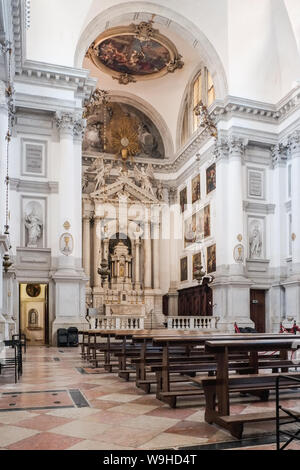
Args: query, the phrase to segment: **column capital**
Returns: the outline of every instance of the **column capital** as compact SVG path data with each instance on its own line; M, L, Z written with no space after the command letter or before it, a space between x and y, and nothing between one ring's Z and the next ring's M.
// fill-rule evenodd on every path
M289 135L287 143L288 149L291 155L293 156L294 152L299 152L300 154L300 130L296 130L290 135Z
M214 155L217 161L226 158L227 160L229 149L227 139L223 138L219 138L216 143L214 151Z
M230 155L234 154L236 155L243 156L245 151L245 149L248 143L248 140L244 138L239 137L239 136L232 135L228 137L227 141L229 153Z
M82 118L81 113L77 113L57 111L54 118L56 126L59 131L61 135L68 135L73 137L82 139L86 124L86 120Z
M272 162L273 168L274 168L279 165L286 162L287 158L287 155L288 147L284 145L281 143L279 143L272 147L271 150Z

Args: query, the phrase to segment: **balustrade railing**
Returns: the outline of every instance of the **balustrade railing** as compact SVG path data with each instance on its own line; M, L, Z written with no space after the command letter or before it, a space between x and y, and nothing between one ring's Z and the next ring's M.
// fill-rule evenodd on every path
M216 330L217 328L218 318L210 316L208 317L187 317L189 316L182 317L176 316L178 317L168 317L167 323L168 329L179 330Z
M97 316L89 320L90 326L91 324L91 329L108 330L135 330L144 329L144 318L142 317L113 316Z

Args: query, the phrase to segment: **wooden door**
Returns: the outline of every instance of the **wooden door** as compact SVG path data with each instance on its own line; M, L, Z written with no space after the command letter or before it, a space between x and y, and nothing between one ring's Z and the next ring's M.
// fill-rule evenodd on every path
M250 290L250 319L254 322L256 331L259 333L265 333L266 331L265 305L265 290Z

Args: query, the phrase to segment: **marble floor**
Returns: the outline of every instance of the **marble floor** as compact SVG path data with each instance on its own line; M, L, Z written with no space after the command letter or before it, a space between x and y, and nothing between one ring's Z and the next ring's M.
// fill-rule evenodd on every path
M0 450L127 450L147 450L189 448L204 449L208 446L227 444L227 448L238 448L238 442L226 431L213 425L208 425L204 420L204 400L197 398L179 401L177 409L171 409L156 399L154 394L148 395L136 388L134 381L126 382L116 376L100 370L95 373L82 373L86 364L81 361L79 348L65 349L38 347L30 347L25 355L23 376L18 383L14 384L13 375L7 371L0 375ZM259 445L249 445L243 448L265 448L274 449L274 441L264 445L264 437L274 435L275 425L269 422L245 426L244 437L246 442L251 443L251 438L261 437ZM252 397L237 397L233 398L232 413L245 413L271 410L276 407L273 397L265 404ZM294 392L284 395L284 405L300 411L300 394ZM300 448L297 442L292 448Z

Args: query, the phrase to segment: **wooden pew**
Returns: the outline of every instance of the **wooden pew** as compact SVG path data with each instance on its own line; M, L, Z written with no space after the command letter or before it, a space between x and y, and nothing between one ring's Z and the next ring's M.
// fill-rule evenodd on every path
M245 415L241 414L234 416L230 416L230 392L249 393L259 397L263 400L268 400L270 390L275 390L277 374L258 374L259 368L259 358L258 353L264 351L281 351L285 357L297 338L289 335L278 335L278 338L268 339L261 339L242 341L207 341L205 345L206 352L215 354L217 367L216 377L202 378L192 378L193 382L203 387L206 401L205 420L209 423L215 423L229 430L234 437L241 438L243 430L243 426L245 422L267 421L275 419L275 413L252 413ZM255 373L248 375L229 375L229 353L247 351L250 355L250 361L252 366L254 366ZM287 379L283 382L282 386L286 388L298 388L300 385ZM296 367L290 362L283 358L282 363L283 368ZM300 377L300 372L293 372L289 373L292 377Z
M162 364L151 366L151 370L156 372L157 376L157 398L167 403L172 407L176 407L176 401L179 396L184 397L201 395L203 392L190 387L186 389L178 390L170 390L170 373L179 373L189 375L187 379L190 383L191 374L196 373L205 373L211 374L218 369L215 359L207 364L193 364L186 362L184 366L170 364L170 355L169 351L172 346L177 345L181 345L193 347L203 345L208 339L208 337L194 335L190 337L186 336L180 337L153 337L153 344L162 346L163 350L162 359ZM246 373L257 373L259 363L255 364L251 356L246 365L244 360L243 351L238 348L234 351L232 351L230 359L232 361L228 366L230 370L234 370ZM230 339L233 343L241 342L241 338L243 343L248 342L254 339L276 339L279 335L271 335L267 334L259 335L245 334L240 335L225 335L211 336L209 339L218 342ZM274 358L269 358L270 364L264 359L264 368L268 367L272 368L271 364ZM290 335L294 340L296 336ZM280 335L280 341L282 339L282 335ZM278 361L276 365L278 368Z

